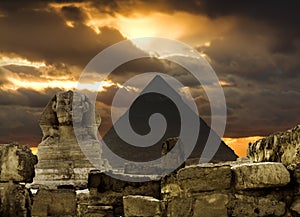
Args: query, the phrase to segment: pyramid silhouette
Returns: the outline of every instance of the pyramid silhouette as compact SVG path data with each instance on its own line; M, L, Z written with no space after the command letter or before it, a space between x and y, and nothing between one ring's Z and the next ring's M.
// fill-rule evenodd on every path
M191 117L199 120L200 126L197 142L189 158L198 159L207 157L201 155L206 144L211 129L202 118L201 118L183 101L181 97L161 76L157 75L150 82L132 104L129 110L122 116L116 122L110 129L103 138L104 141L110 150L119 156L128 160L138 162L144 162L154 160L161 157L162 144L169 138L177 137L180 135L181 125L181 119L179 111L174 102L168 97L159 93L155 93L155 90L159 90L172 96L172 99L176 98L176 102L182 103L182 108L184 108L184 112L189 112ZM124 141L120 138L115 130L115 126L123 122L125 117L125 114L129 116L131 127L137 134L144 135L148 134L151 130L150 126L148 125L149 117L155 113L159 113L164 116L167 122L167 128L165 133L161 139L155 144L149 147L139 147L133 146ZM236 160L237 156L232 149L225 144L213 130L212 133L213 141L220 142L220 145L211 162L215 162ZM108 150L104 146L103 151L103 156L107 157ZM188 126L189 128L193 128L195 126ZM108 159L109 162L112 159Z

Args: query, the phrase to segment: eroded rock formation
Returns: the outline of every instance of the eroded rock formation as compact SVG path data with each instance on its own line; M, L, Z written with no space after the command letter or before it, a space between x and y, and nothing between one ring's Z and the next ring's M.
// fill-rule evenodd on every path
M29 183L32 182L34 175L34 166L37 162L37 158L32 153L28 146L24 146L14 143L10 144L1 144L0 147L0 216L11 217L26 217L31 216L31 195L29 191L25 186L25 183Z
M286 131L273 134L265 138L261 139L257 141L252 144L249 144L248 150L247 152L248 156L252 162L282 162L285 166L296 164L300 162L300 124L292 129Z
M51 100L46 107L40 119L40 124L43 134L42 142L38 146L38 156L39 162L36 167L36 177L34 180L34 185L39 186L43 185L52 188L62 185L71 185L77 188L82 188L86 187L88 174L94 167L86 157L82 150L85 149L89 154L90 160L97 162L100 167L102 165L101 156L101 148L97 138L97 131L100 124L100 117L95 112L94 106L90 102L86 96L76 92L69 91L65 92L58 92ZM78 142L79 140L81 143L81 148ZM76 129L76 136L73 130Z

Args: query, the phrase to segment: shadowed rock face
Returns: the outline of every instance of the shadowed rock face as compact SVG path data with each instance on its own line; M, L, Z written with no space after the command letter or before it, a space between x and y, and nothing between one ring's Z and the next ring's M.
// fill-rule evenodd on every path
M41 185L46 185L50 187L54 187L62 185L73 185L77 188L85 187L87 182L88 172L95 167L93 167L82 151L76 139L80 139L85 148L93 151L92 158L101 163L100 157L101 153L100 145L96 138L97 138L97 130L100 124L100 117L96 114L93 106L89 101L87 97L81 94L68 91L66 92L59 92L53 97L46 107L40 119L40 124L43 134L42 142L38 146L38 156L39 162L36 168L36 177L34 180L34 184ZM76 127L78 137L76 138L74 131L74 127ZM76 114L73 123L73 114ZM93 117L95 117L95 121L91 121Z
M3 182L13 181L16 182L23 182L28 183L32 182L33 178L35 175L34 166L37 162L37 157L33 154L28 146L24 146L17 144L11 143L13 144L0 144L0 181Z
M249 145L247 152L248 156L252 162L264 162L268 161L275 162L280 162L287 166L289 165L298 164L300 161L300 125L284 132L279 132L271 135L265 138L259 140Z
M23 146L16 143L12 143L10 144L0 144L0 216L11 217L26 217L31 216L30 212L31 208L31 199L30 192L25 187L25 183L31 183L35 174L34 171L34 166L37 162L37 157L33 155L29 147L30 146Z

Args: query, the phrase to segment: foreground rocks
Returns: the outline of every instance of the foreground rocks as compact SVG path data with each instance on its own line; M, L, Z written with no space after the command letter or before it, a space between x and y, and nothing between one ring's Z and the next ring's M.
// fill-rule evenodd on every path
M156 197L126 196L123 198L125 216L176 216L180 217L184 216L207 217L221 217L234 216L243 217L247 216L252 217L273 216L275 217L300 216L300 207L297 190L299 185L293 185L294 181L293 171L289 172L281 163L243 163L230 162L221 164L204 164L188 166L179 170L179 171L164 178L161 183L161 194L160 198ZM149 207L154 208L149 211Z
M37 162L37 156L33 155L29 147L20 145L16 143L10 144L0 144L0 165L1 169L0 178L1 182L13 181L16 182L28 182L26 183L32 182L33 178L35 175L34 166Z
M11 217L28 217L59 216L78 217L149 216L159 216L182 217L187 216L204 217L226 216L248 217L295 217L300 215L300 191L299 184L300 164L288 169L282 163L272 162L251 163L247 162L228 162L217 164L203 164L187 166L176 171L160 180L153 180L150 175L147 182L129 182L113 178L107 173L97 170L93 170L89 173L87 181L88 189L78 191L75 186L69 185L59 186L55 189L45 186L32 195L30 191L25 187L25 183L33 178L33 170L24 170L23 165L29 165L28 169L33 168L36 159L29 149L16 144L0 145L1 153L0 206L0 216ZM134 176L131 174L122 174L122 176ZM8 164L10 159L14 163ZM18 168L12 167L14 165Z
M300 125L286 131L273 134L267 137L257 141L252 144L249 144L248 151L248 156L252 162L282 162L285 166L294 165L300 163Z
M77 215L76 204L76 194L74 190L68 189L60 189L54 190L42 189L37 192L37 193L34 198L33 208L32 211L32 216L34 217L49 216L73 216L75 217Z
M89 175L89 206L96 207L111 207L111 209L107 210L107 215L111 213L115 216L120 216L124 215L123 196L135 195L146 196L160 199L160 180L151 180L149 176L149 182L133 182L125 181L113 178L106 174L100 171L94 170ZM91 213L91 210L88 212Z
M31 215L31 196L29 190L25 188L25 185L17 184L16 184L12 182L6 182L4 183L0 183L0 216L7 217L27 217Z
M239 165L232 167L234 173L235 181L235 189L240 190L250 189L263 188L276 187L283 186L287 185L290 181L290 174L286 168L280 163L270 163L266 162L268 163L246 164Z
M25 187L25 183L31 183L35 175L34 170L34 166L37 162L37 158L32 153L28 146L22 146L13 142L12 144L1 144L0 147L0 216L7 217L26 217L31 216L31 209L32 199L30 191Z

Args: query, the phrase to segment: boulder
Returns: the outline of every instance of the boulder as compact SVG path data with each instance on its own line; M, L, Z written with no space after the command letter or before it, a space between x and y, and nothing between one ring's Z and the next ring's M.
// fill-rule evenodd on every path
M227 194L217 193L214 193L210 194L205 194L197 195L197 198L194 204L193 211L193 216L196 217L217 217L215 216L222 217L227 217L227 207L226 207L229 201L229 197Z
M37 162L37 157L33 154L28 146L24 146L14 143L10 144L0 144L0 181L3 182L11 181L18 182L22 182L31 183L35 175L34 166Z
M249 145L247 152L248 156L252 162L269 162L267 161L276 162L281 162L286 166L295 164L300 163L300 124L292 129L288 130L285 132L281 132L273 134L265 138L259 140Z
M235 199L231 201L228 205L229 215L227 216L238 217L263 217L270 216L277 217L282 216L285 214L286 210L286 204L283 202L275 200L265 197L258 197L243 195L236 194Z
M34 197L32 211L32 217L49 216L68 216L72 217L77 215L76 212L76 195L75 190L67 189L55 189L57 190L49 189L40 189Z
M290 175L289 171L285 168L283 164L279 163L271 162L263 162L261 163L253 163L237 165L232 167L234 173L235 181L235 189L240 190L260 188L265 188L283 186L287 185L290 181Z
M168 202L166 206L166 215L169 217L190 217L192 213L194 200L192 197L174 197L172 200L168 201Z
M30 216L31 208L31 199L29 191L26 189L24 185L16 184L15 184L11 182L6 182L8 183L0 183L0 216L7 217L25 217Z
M178 171L177 178L180 185L183 190L187 192L198 192L205 191L229 189L231 184L232 174L231 170L229 165L222 165L201 164L196 166L189 166L182 169Z
M292 204L290 208L291 210L295 212L299 215L300 215L300 198L295 198L295 199Z
M128 217L142 216L145 217L151 217L158 216L156 217L162 216L162 208L161 201L152 197L146 196L141 196L137 195L133 196L129 195L131 196L127 196L123 197L124 211L125 216Z

